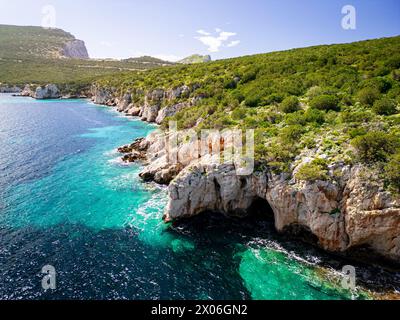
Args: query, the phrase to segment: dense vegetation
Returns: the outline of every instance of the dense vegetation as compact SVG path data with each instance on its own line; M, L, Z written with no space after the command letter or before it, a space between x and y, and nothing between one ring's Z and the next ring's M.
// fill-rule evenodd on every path
M104 77L98 81L98 85L119 88L122 94L129 91L138 103L142 97L134 95L137 89L149 90L158 88L169 89L186 84L194 89L190 97L200 96L204 98L197 105L183 110L173 117L181 128L189 128L197 125L197 129L234 127L256 129L256 148L257 158L267 162L270 167L278 171L289 171L294 163L308 155L325 161L310 162L298 175L306 180L325 179L327 164L335 162L354 163L361 162L378 168L386 179L390 188L400 190L399 178L400 138L400 37L394 37L348 44L313 47L238 58L197 65L168 67L144 72L125 73L118 77Z
M90 83L96 77L109 74L121 73L121 71L144 70L172 64L171 63L150 57L133 58L121 61L111 60L89 60L60 58L60 52L67 42L76 39L71 34L59 29L46 29L39 27L22 27L16 26L0 25L0 83L13 84L18 84L22 85L28 83L40 84L45 83L69 83L74 86L84 83Z

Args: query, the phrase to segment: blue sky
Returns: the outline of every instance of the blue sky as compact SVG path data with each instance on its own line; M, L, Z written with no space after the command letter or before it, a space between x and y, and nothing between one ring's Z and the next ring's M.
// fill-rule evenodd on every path
M396 35L400 35L400 0L236 0L147 0L143 1L135 0L88 0L84 1L62 0L0 0L0 24L31 25L41 25L43 18L42 9L51 4L55 8L56 18L56 26L70 32L86 42L91 57L101 58L105 57L122 58L144 55L151 55L172 60L187 56L194 53L209 54L216 59L259 53L320 44L339 43ZM343 30L341 23L343 17L342 8L346 5L352 5L356 10L356 30Z

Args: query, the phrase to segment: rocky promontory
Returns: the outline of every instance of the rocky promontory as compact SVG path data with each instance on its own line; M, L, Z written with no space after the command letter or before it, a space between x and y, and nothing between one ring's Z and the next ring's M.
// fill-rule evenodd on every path
M63 57L78 59L89 59L89 55L84 41L76 39L69 41L64 45L64 46L61 53Z
M354 166L341 164L331 165L329 173L331 180L308 182L299 180L288 174L276 174L267 167L255 170L252 174L245 176L238 175L234 163L216 163L208 156L196 158L191 151L197 148L192 144L183 144L177 150L179 162L174 164L169 163L165 145L166 141L162 134L153 133L146 139L142 139L135 145L146 165L140 175L145 180L168 185L169 202L164 215L164 220L168 222L191 217L207 212L219 212L229 216L243 217L251 214L257 204L257 211L274 218L276 229L280 232L300 229L312 235L317 240L317 244L328 251L341 252L364 246L371 248L374 252L393 260L400 261L400 199L384 189L383 183L374 170L361 165Z
M49 99L58 99L61 97L61 93L57 86L54 84L47 84L49 85L41 86L37 86L36 88L32 88L30 85L26 85L22 91L20 95L22 96L29 97L40 100Z
M190 94L199 87L195 85L191 87L185 85L183 86L168 90L159 89L151 90L146 92L138 88L135 92L127 92L121 95L118 92L115 88L104 88L93 85L91 89L91 98L94 103L114 107L120 112L124 113L129 116L135 116L140 117L142 121L153 123L161 124L165 118L172 116L183 109L194 105L203 98L200 94L189 99ZM138 97L138 102L133 99Z
M131 145L120 148L125 161L141 161L145 166L139 176L145 181L153 181L160 184L168 185L169 202L164 215L164 220L168 222L192 217L207 212L217 212L230 216L242 217L251 214L257 205L257 211L274 218L276 229L280 232L289 232L301 230L315 239L317 245L331 252L345 252L352 248L367 247L370 251L395 261L400 261L400 198L386 190L382 180L374 169L361 164L352 165L341 162L329 164L328 179L311 181L298 180L295 174L303 164L318 156L311 153L301 161L293 164L292 173L277 173L266 165L258 166L249 176L238 175L234 163L216 163L209 155L199 154L196 142L180 143L175 150L168 150L168 141L172 138L170 133L158 132L136 141ZM188 98L195 89L185 86L169 90L158 89L146 92L139 89L135 92L128 92L118 95L117 90L94 87L92 89L92 100L96 103L116 107L119 111L131 116L138 116L142 121L161 123L169 116L200 101L202 96ZM178 162L170 162L171 152L177 155ZM141 101L135 102L138 95L142 97Z

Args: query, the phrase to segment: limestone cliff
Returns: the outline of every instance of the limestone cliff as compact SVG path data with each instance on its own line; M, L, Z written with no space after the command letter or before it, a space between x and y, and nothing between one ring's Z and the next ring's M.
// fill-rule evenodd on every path
M171 152L167 152L166 142L169 136L164 137L161 133L153 133L146 139L142 139L135 149L142 151L140 159L145 159L145 166L140 175L144 180L168 185L169 202L164 215L165 221L172 221L191 217L207 211L219 212L227 215L242 216L250 215L253 204L260 200L264 200L264 210L266 215L272 209L276 228L280 232L300 227L315 236L320 246L329 251L343 252L351 248L365 246L388 258L400 261L400 198L385 190L382 181L378 179L374 170L361 165L352 166L341 163L330 166L329 173L330 180L310 182L300 181L290 174L276 174L267 167L246 176L239 176L233 163L218 164L207 156L198 158L193 151L197 148L191 143L180 145L177 150L171 150L178 153L178 163L169 163L168 156Z
M211 158L198 152L198 147L191 142L181 144L174 150L168 149L168 140L172 138L170 134L165 135L161 132L155 132L145 139L141 139L121 149L125 161L143 161L145 166L140 175L143 180L168 185L169 201L164 217L165 221L172 221L191 217L207 211L216 211L227 215L244 216L251 213L253 204L260 200L264 201L264 207L259 208L267 214L272 210L276 228L279 232L301 228L312 234L317 240L319 246L329 251L342 252L361 246L367 246L373 251L393 260L400 261L400 197L387 191L375 171L362 165L346 165L340 162L329 165L328 180L309 182L297 180L295 173L303 163L297 162L292 169L292 174L277 174L267 167L263 167L246 176L237 175L234 163L217 163ZM165 118L194 103L198 100L189 98L188 92L193 92L193 88L182 87L167 91L157 90L118 95L116 90L92 87L93 102L117 107L119 111L139 117L144 121L161 123ZM139 93L143 98L141 103L135 103L133 97ZM176 154L178 161L170 163L170 153ZM188 97L175 104L176 98Z
M29 85L26 85L20 94L21 96L30 97L40 100L49 99L57 99L61 97L61 93L57 86L54 84L48 84L44 86L39 86L34 89Z
M84 41L75 39L74 40L68 41L64 46L61 53L63 57L81 59L89 59L89 55L86 47Z
M116 107L118 111L130 116L136 116L147 122L161 124L166 117L172 116L184 108L191 106L195 104L203 98L199 95L189 99L189 95L198 87L195 86L191 87L183 86L168 90L157 89L146 92L139 89L135 92L127 92L121 95L117 91L115 88L102 88L94 85L91 89L91 98L94 103L109 106ZM140 99L138 102L133 101L133 96ZM179 101L179 99L183 99L185 101Z

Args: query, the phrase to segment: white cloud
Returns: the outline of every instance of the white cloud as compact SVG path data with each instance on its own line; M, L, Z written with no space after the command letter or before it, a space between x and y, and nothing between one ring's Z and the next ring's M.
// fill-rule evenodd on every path
M201 29L196 32L204 36L208 36L211 35L211 34Z
M236 41L232 41L226 46L229 47L234 47L240 44L241 41L239 40L234 40Z
M219 52L221 47L226 45L224 44L232 37L236 36L238 34L231 32L227 32L222 30L218 28L216 28L217 35L213 36L209 33L203 30L199 30L196 32L202 35L194 38L198 40L208 47L208 51L211 52ZM232 41L226 46L231 47L238 45L241 42L238 40L234 41Z

